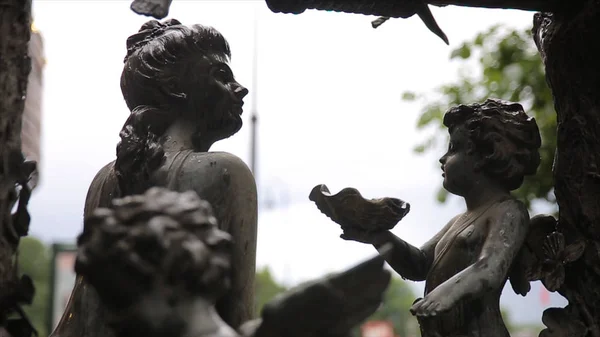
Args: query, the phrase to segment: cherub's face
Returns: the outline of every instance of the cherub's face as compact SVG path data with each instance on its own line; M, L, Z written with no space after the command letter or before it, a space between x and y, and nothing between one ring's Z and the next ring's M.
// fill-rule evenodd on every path
M171 300L172 294L182 290L178 288L174 289L168 286L155 286L151 291L141 296L126 312L123 317L119 317L120 323L116 326L121 329L117 336L143 336L150 337L173 336L217 337L240 337L237 333L221 319L214 307L213 301L204 299L200 296L191 295L183 299Z
M444 178L443 184L444 188L455 195L464 196L471 188L476 178L480 172L476 168L480 159L473 150L473 144L469 138L466 130L462 127L455 127L450 134L450 140L448 150L439 160L442 165L442 175Z

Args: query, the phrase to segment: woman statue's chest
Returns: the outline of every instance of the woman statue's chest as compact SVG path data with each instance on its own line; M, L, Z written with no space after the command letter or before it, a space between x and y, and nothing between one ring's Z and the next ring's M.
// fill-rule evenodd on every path
M200 198L209 202L215 208L228 209L232 202L237 198L237 194L250 190L255 193L255 189L249 187L255 186L253 178L246 165L238 158L230 154L219 152L212 152L200 153L188 150L172 153L167 153L163 164L153 177L153 185L160 186L182 192L191 190L196 192Z

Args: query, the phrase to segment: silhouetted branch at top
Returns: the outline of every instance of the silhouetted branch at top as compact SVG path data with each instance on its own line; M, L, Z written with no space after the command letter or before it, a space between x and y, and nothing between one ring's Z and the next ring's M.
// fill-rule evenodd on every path
M293 1L289 0L266 0L268 6L275 13L299 14L308 9L312 9L369 15L382 16L371 24L375 29L389 18L407 18L417 14L431 31L448 44L448 39L433 17L428 5L444 6L451 5L473 7L496 8L549 12L560 11L562 6L566 6L564 1L558 0L424 0L398 0L394 1L386 0L366 0L362 1L348 0L327 1L318 0ZM568 5L572 7L580 1L573 1Z
M314 0L266 0L268 7L275 13L299 14L309 9L332 11L369 15L377 15L381 17L372 23L374 29L390 18L407 18L417 14L429 29L448 45L448 39L437 23L430 10L428 5L444 6L451 5L471 7L496 8L549 12L559 11L567 6L571 8L582 0L573 0L567 5L562 0L395 0L365 0L361 1L351 0L338 0L334 1ZM168 14L172 0L134 0L131 5L132 10L141 15L151 16L157 19L164 19Z
M418 0L365 0L361 1L351 0L338 0L334 1L312 0L266 0L268 6L273 12L292 13L298 14L303 12L307 9L328 10L359 14L384 16L396 18L400 17L405 18L415 14L414 8L424 5L444 6L451 5L471 7L515 9L533 11L554 12L566 6L573 7L582 1L578 0L565 1L561 0L428 0L424 1ZM133 0L131 7L133 11L141 15L151 16L157 19L164 19L168 14L172 0Z
M267 4L272 11L277 12L298 14L303 12L307 9L325 10L359 14L406 18L415 14L414 9L422 5L430 5L443 6L452 5L470 7L495 8L550 12L556 11L566 6L565 1L559 0L424 0L365 0L361 1L351 0L338 0L334 1L314 0L295 1L287 0L266 0ZM581 1L570 1L568 6L572 6Z

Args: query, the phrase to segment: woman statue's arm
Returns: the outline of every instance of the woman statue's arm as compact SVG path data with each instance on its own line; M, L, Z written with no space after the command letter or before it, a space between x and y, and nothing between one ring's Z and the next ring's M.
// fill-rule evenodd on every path
M435 250L436 245L454 221L453 218L444 228L420 248L415 247L395 235L389 231L385 231L369 233L363 231L352 229L345 229L341 237L342 239L356 241L371 244L378 250L384 245L388 243L392 245L392 250L391 254L386 254L386 262L402 277L414 281L421 281L425 280L434 258Z

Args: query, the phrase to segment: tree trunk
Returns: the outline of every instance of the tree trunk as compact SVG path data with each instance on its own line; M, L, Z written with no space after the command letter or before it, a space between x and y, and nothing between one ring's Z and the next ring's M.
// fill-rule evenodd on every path
M31 6L31 0L0 0L0 302L0 319L3 324L6 317L7 311L12 309L18 286L14 267L13 258L18 242L19 235L15 235L15 230L13 222L12 208L18 198L15 187L21 180L23 159L21 153L20 133L25 100L28 77L31 66L28 54L28 43L30 38Z
M557 114L557 149L554 166L555 193L559 208L558 231L563 233L567 244L582 240L587 244L582 258L565 266L565 281L559 292L570 301L565 313L571 318L571 324L578 325L577 320L585 325L588 331L587 336L600 337L600 139L600 0L587 0L581 8L575 9L570 13L536 14L534 21L535 40L545 65L547 80L553 93L555 107Z

